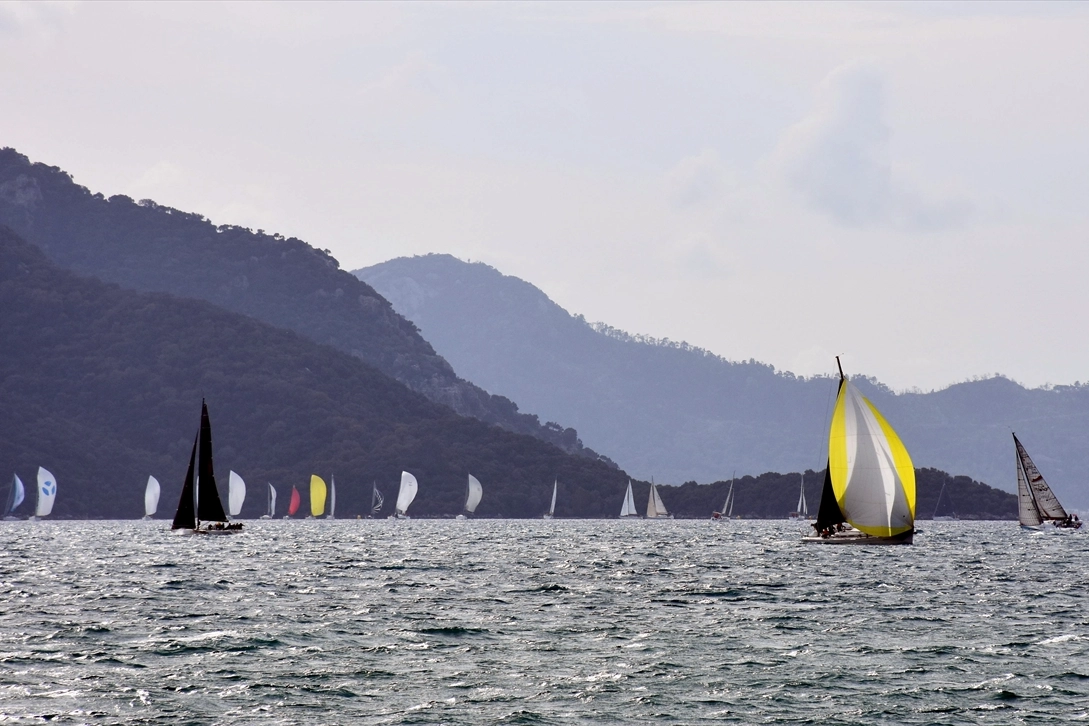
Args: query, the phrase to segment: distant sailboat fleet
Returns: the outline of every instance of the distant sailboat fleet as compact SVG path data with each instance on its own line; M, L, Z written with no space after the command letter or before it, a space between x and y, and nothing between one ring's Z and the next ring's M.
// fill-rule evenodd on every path
M43 467L39 467L37 474L37 483L35 504L33 512L27 518L32 521L37 521L51 514L57 493L56 480L52 473ZM2 518L8 521L22 519L17 513L18 508L26 499L26 493L24 484L18 475L14 474L6 501Z

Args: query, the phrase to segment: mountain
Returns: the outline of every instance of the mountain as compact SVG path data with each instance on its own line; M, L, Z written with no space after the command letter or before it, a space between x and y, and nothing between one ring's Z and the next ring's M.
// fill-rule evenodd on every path
M671 481L727 479L732 473L824 468L825 438L837 377L800 378L755 361L733 362L685 344L634 336L569 314L533 285L481 263L466 263L446 254L392 260L354 272L389 300L462 373L490 391L511 397L544 416L576 426L583 440L640 477ZM961 383L931 393L897 393L859 374L851 377L897 429L919 467L961 472L1011 491L1016 486L1011 430L1016 430L1052 486L1068 506L1089 507L1083 473L1089 468L1089 384L1028 389L1002 377Z
M535 415L521 413L510 399L489 394L458 376L417 330L370 287L339 267L327 251L316 249L299 240L233 226L217 226L198 214L187 213L145 200L138 202L122 195L107 198L78 185L61 169L32 162L11 148L0 150L0 222L40 247L54 263L69 270L134 289L202 299L347 352L455 412L539 438L567 451L595 458L597 453L585 450L575 430L550 422L542 425Z
M223 492L229 468L245 477L251 490L242 516L258 516L264 507L264 483L278 486L282 505L292 483L302 487L313 473L337 475L338 514L345 518L369 510L372 480L393 504L402 468L414 472L421 484L413 515L457 514L463 501L468 470L484 481L485 495L478 511L483 516L537 516L546 511L554 478L564 485L563 512L576 501L584 516L605 514L628 477L605 462L566 453L543 441L463 417L413 391L352 355L203 301L133 291L65 271L50 263L39 249L0 226L0 471L17 471L30 483L39 464L55 474L60 490L54 512L57 517L120 517L141 515L144 484L151 473L163 483L160 516L173 514L198 424L201 398L208 400L213 426L215 459Z

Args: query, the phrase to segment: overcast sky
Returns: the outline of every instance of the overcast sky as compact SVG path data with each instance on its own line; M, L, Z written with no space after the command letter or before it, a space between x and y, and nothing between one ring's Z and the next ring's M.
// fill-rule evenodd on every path
M872 374L897 389L937 387L998 371L1031 386L1089 379L1089 4L548 3L544 4L170 4L0 3L0 144L71 172L77 182L108 195L121 193L204 214L213 220L294 235L332 252L348 270L404 255L443 252L487 263L537 285L566 309L632 332L689 341L732 359L754 358L800 374L831 373L840 353L849 372Z

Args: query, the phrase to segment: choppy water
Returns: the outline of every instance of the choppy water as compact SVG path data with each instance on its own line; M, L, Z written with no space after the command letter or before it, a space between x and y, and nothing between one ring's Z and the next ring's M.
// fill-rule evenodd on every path
M118 723L452 723L456 724L679 723L961 724L1089 721L1089 631L1085 579L1089 534L1026 535L1011 523L924 523L913 547L881 548L802 546L797 539L802 525L784 522L456 521L255 521L241 537L174 537L163 522L0 522L0 722Z

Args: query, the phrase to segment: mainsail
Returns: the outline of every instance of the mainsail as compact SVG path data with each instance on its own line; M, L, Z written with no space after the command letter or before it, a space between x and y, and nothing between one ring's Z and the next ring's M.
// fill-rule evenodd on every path
M329 510L328 519L335 519L336 494L335 477L331 475L329 495Z
M51 512L57 492L57 487L55 477L46 469L39 467L37 475L38 491L37 503L35 516L40 517L48 516Z
M379 513L383 504L384 500L378 489L377 491L376 483L372 482L372 494L371 517L373 517Z
M815 529L820 532L845 521L863 533L876 537L890 538L914 531L916 492L914 468L910 456L896 433L876 408L842 375L830 428L828 467Z
M481 500L482 496L482 488L481 484L477 478L470 474L468 476L468 487L465 508L466 512L470 513L474 513L476 508Z
M631 482L629 481L628 482L623 505L622 510L619 516L622 518L627 517L639 517L635 506Z
M145 493L145 517L152 517L156 512L160 496L161 488L159 482L154 476L149 476L146 486Z
M236 516L240 513L246 494L246 487L243 479L237 474L232 469L229 473L229 491L228 495L229 513L232 517Z
M1014 434L1014 439L1017 458L1019 517L1020 524L1026 526L1038 526L1045 520L1065 520L1069 515L1059 502L1021 443Z
M327 486L323 479L316 475L312 475L310 482L310 499L311 515L314 517L320 517L324 512L325 505L327 494Z
M659 494L655 484L652 481L648 502L646 518L661 518L668 517L669 514Z
M10 516L14 511L25 499L25 489L23 483L16 473L14 474L8 497L4 509L3 516Z
M808 518L808 513L807 502L805 496L804 477L804 473L801 474L800 495L797 510L799 516L803 518Z
M548 513L544 517L551 520L554 516L557 497L558 484L558 480L554 480L554 487L552 495L550 507Z
M732 517L732 513L734 506L734 490L735 476L732 476L730 485L726 499L723 506L722 513L725 517L729 518Z
M277 496L276 488L268 482L268 517L271 518L275 515L275 508Z
M401 480L396 505L396 516L402 517L406 515L408 508L416 496L418 488L418 483L415 477L410 473L403 471L401 476Z

